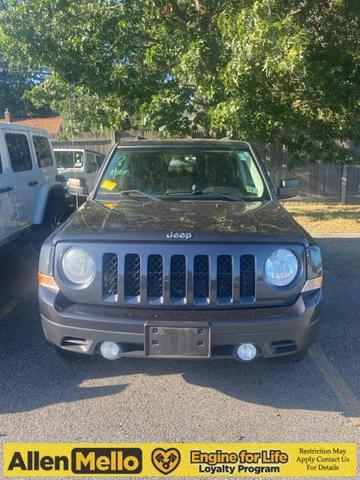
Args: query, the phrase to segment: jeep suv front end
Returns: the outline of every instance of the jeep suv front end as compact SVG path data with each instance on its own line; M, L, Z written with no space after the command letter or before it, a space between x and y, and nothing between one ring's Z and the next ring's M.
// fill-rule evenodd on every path
M139 142L117 145L103 167L94 191L88 200L42 247L39 268L39 297L42 322L46 338L63 352L92 354L99 353L110 359L128 356L178 358L237 358L246 361L258 356L300 358L313 341L322 293L322 270L320 249L277 200L264 168L249 144L242 142L203 141Z

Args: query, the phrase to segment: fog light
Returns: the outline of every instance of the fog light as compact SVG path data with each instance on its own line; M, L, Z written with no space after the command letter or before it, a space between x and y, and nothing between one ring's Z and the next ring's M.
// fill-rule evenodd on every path
M247 362L252 360L256 357L257 353L257 350L255 345L250 343L245 343L238 346L236 352L240 360L245 361Z
M103 357L108 360L113 360L117 359L120 355L121 350L120 349L119 345L114 342L110 341L104 341L100 346L100 352Z

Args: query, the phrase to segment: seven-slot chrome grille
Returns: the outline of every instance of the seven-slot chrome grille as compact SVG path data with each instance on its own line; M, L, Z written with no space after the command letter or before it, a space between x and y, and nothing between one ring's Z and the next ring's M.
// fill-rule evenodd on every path
M160 254L140 255L136 253L128 253L121 255L114 253L104 253L102 264L102 293L104 301L126 304L185 305L224 305L254 303L256 295L256 275L255 256L250 254L228 255L211 255L199 254L195 255L177 254L164 256Z

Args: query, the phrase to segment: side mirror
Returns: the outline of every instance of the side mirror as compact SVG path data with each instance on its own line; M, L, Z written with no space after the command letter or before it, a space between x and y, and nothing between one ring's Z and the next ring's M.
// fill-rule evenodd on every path
M294 178L288 179L290 178L286 179L282 179L278 188L277 194L278 198L282 199L283 198L289 198L294 197L298 195L299 189L299 180L298 178Z
M86 197L87 195L87 191L86 182L85 178L69 178L67 185L68 189L68 193L71 195L77 196L81 196Z

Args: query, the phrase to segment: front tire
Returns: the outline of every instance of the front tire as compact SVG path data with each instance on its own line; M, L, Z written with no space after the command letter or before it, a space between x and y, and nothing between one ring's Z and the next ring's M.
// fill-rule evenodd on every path
M43 225L49 233L50 233L57 229L64 221L66 217L66 210L65 201L58 197L53 197L48 200L44 217Z

